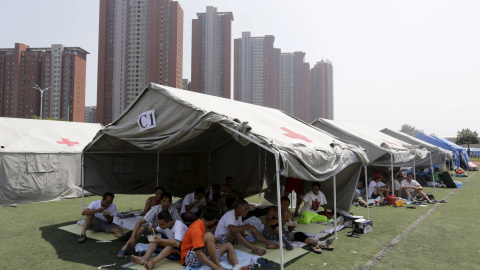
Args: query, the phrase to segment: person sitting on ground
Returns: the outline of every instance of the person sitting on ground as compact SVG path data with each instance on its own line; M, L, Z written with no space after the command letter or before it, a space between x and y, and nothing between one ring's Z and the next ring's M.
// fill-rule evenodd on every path
M288 223L286 222L292 222L292 214L289 209L290 201L289 197L281 197L281 221L282 225L279 226L278 210L278 206L271 206L268 212L265 223L265 227L262 233L264 237L268 240L279 241L279 230L282 229L282 240L285 245L287 250L292 250L293 248L290 242L293 241L297 241L302 242L311 246L312 251L321 255L322 249L333 250L333 247L330 246L333 241L333 238L330 238L325 241L319 241L305 235L305 233L301 232L294 231L295 225L287 225L288 230L283 227Z
M159 226L157 228L153 228L153 226L149 226L149 231L155 230L156 233L160 233L162 237L155 235L154 240L149 243L147 250L143 256L131 256L131 261L143 265L147 269L153 269L154 266L171 254L174 249L180 254L180 247L184 236L188 228L182 221L173 219L168 211L161 211L157 217ZM164 247L154 259L150 261L149 260L152 255L157 249L159 245L164 245Z
M142 212L143 217L150 209L152 207L161 203L161 198L163 194L164 192L165 194L165 190L163 187L159 186L160 187L156 187L155 191L154 196L148 198L146 201L143 213Z
M423 192L423 188L417 181L413 180L413 174L409 172L408 174L407 172L407 178L402 181L401 184L402 189L403 197L407 199L411 199L414 203L416 200L417 195L419 195L425 199L428 203L433 204L434 202L429 199L427 195Z
M206 203L205 198L205 192L203 188L197 187L194 192L186 195L183 201L181 211L181 215L182 219L186 222L189 222L197 220L201 213L201 209L205 208Z
M117 209L115 203L113 203L114 198L114 194L110 192L105 192L103 195L102 200L97 200L92 202L86 209L82 211L82 215L85 215L85 219L83 225L81 234L78 240L79 243L83 243L87 240L86 234L86 230L92 230L96 232L104 231L106 233L112 233L118 238L122 236L123 232L118 225L113 223L113 218L117 213Z
M370 182L369 187L369 199L372 199L378 197L376 196L380 196L381 198L379 202L380 205L384 202L385 196L387 196L390 190L391 189L382 182L383 177L381 173L378 172L373 175L373 180Z
M355 206L358 206L358 204L362 206L366 206L367 204L368 203L364 201L363 196L361 192L361 191L363 188L363 182L359 181L358 180L356 188L354 192L354 198L353 200L355 204Z
M393 180L393 189L392 186L392 177L390 173L388 177L387 185L390 191L391 190L390 194L392 194L392 190L393 191L393 195L399 198L401 197L401 187L400 182L396 179Z
M169 192L165 192L162 196L161 204L152 207L143 218L138 221L134 228L131 232L131 235L127 242L121 249L117 254L117 258L124 258L126 254L128 247L135 248L136 242L142 235L145 231L145 235L150 234L151 230L148 232L148 227L151 223L153 227L154 226L158 226L158 214L163 211L168 211L174 220L183 221L174 205L172 205L172 194Z
M279 248L279 245L269 241L253 226L249 223L242 225L242 218L248 214L249 206L245 200L240 200L237 204L236 208L225 213L220 220L217 225L215 233L215 237L220 239L220 243L226 243L228 242L234 245L239 243L249 249L254 253L261 256L266 254L266 250L255 247L245 239L244 233L252 234L255 239L265 244L267 249Z
M303 180L298 178L290 177L289 176L286 180L286 184L284 190L284 195L285 197L289 197L290 193L294 190L296 194L296 204L299 204L302 198L303 192Z
M239 202L237 201L243 200L243 198L242 194L234 189L233 188L233 179L231 176L227 176L225 184L221 187L221 191L226 197L226 205L229 209L233 204L235 202Z
M217 207L220 211L220 217L226 210L226 197L222 196L220 190L220 185L216 183L212 185L212 186L208 192L205 197L206 203L207 201L207 206L212 206Z
M317 182L313 182L311 186L312 190L306 193L300 201L296 206L295 212L295 216L299 216L298 211L302 203L305 203L300 212L308 211L317 214L323 214L328 218L326 219L331 219L331 215L328 211L327 201L324 194L320 190L320 184ZM319 207L323 205L324 212L319 212Z
M233 266L233 270L247 270L251 268L248 266L240 266L233 246L231 243L224 243L216 247L214 235L210 232L206 232L206 227L210 227L214 224L219 213L217 208L210 206L208 206L203 209L201 217L191 224L184 236L181 246L181 265L190 268L198 268L205 265L215 270L224 270L219 261L219 258L226 253L228 261Z

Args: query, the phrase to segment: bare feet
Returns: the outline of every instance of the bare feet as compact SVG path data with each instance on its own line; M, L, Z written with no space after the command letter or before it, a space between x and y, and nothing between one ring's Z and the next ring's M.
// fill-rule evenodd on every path
M131 261L136 263L137 264L143 265L144 264L147 262L143 257L139 257L137 256L131 255Z
M274 243L270 242L270 244L266 245L266 248L269 249L276 249L280 248L279 244L278 243Z
M250 266L244 266L239 269L241 270L250 270L251 269Z
M254 250L252 250L252 253L254 253L260 256L262 256L266 254L266 250L258 248Z
M145 268L149 270L153 269L154 265L154 262L152 261L150 261L143 264L143 265Z

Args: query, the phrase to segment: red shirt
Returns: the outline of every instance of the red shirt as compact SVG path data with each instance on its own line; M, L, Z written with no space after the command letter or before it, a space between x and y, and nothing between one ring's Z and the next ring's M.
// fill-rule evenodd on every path
M203 237L205 234L205 227L203 223L199 218L198 220L197 220L191 224L189 228L185 234L183 240L181 244L181 265L185 265L185 258L188 252L189 251L193 249L194 250L198 248L202 248L206 245L204 245Z

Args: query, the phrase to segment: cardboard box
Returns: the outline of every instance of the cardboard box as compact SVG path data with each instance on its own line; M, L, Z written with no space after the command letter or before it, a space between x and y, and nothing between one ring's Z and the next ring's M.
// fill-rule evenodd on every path
M343 218L342 222L345 227L353 228L353 221L360 219L363 219L363 216L358 216L344 215Z
M362 219L358 219L353 222L353 231L357 232L355 233L365 234L372 231L373 229L373 225L371 220Z

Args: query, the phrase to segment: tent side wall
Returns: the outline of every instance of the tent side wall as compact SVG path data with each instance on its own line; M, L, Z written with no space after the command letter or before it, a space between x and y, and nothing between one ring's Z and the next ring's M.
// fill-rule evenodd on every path
M80 197L81 195L81 165L81 153L53 153L49 154L27 153L0 153L0 205L3 206L17 204L56 200Z

